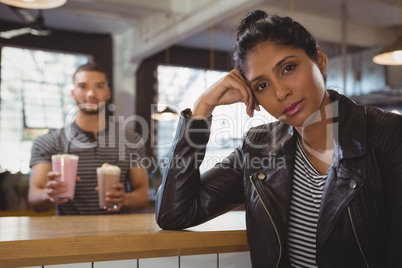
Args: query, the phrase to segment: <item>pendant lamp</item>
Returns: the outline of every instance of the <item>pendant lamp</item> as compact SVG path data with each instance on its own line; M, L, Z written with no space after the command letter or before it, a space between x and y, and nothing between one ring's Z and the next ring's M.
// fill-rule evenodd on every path
M400 36L395 42L388 47L384 49L381 53L373 57L373 61L378 64L383 65L402 65L402 36Z
M165 121L169 121L177 119L179 116L179 114L171 109L172 108L166 107L163 111L156 113L152 115L152 119L156 120Z
M0 2L10 6L12 6L25 9L50 9L59 7L65 4L67 0L0 0Z
M373 57L373 62L382 65L402 65L402 19L401 21L402 13L402 0L399 0L399 10L398 8L399 16L399 36L397 40L377 55Z

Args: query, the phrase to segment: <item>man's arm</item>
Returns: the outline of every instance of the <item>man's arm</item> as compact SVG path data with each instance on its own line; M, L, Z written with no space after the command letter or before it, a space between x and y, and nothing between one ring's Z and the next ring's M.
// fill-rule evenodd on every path
M123 207L129 210L133 210L145 208L149 202L149 196L148 192L149 186L148 172L145 168L137 167L132 167L129 171L129 179L132 191L128 193L125 193L124 202Z
M56 177L60 175L52 170L51 163L41 162L33 166L31 171L28 198L29 203L31 208L37 212L43 212L48 211L53 208L55 203L64 203L68 201L67 199L57 199L53 197L58 194L66 191L65 184L64 182L60 182L54 181L55 176Z

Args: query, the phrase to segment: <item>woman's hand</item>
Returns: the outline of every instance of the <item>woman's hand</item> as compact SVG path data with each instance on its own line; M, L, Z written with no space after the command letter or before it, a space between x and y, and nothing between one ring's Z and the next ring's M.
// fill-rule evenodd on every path
M195 104L192 115L193 118L201 117L202 118L209 117L212 113L215 107L221 105L225 105L242 102L246 105L246 111L248 115L252 117L254 113L254 110L259 110L258 104L248 84L242 76L239 70L235 69L228 74L226 76L219 80L204 92L198 99Z

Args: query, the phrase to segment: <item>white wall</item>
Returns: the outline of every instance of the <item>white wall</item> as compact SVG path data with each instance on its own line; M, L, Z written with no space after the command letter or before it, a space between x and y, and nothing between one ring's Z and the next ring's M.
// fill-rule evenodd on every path
M122 34L117 34L113 35L113 52L114 64L113 68L114 72L113 74L114 78L113 90L114 94L114 102L116 105L115 116L124 116L125 119L135 114L135 110L136 82L135 77L136 71L140 64L140 62L132 62L132 53L131 51L135 49L133 39L133 34L130 30Z
M43 266L43 268L111 268L109 267L118 268L195 268L251 268L251 261L249 252L234 252L232 253L206 254L198 255L165 257L157 258L122 260L112 261L80 263L73 264L47 265ZM25 267L28 268L42 268L40 267Z

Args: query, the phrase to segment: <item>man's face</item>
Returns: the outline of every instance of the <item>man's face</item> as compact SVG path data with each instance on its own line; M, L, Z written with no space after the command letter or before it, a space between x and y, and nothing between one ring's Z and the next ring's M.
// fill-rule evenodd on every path
M82 71L77 73L74 78L74 88L71 92L72 96L80 107L80 110L88 114L97 114L100 110L104 108L105 103L109 100L111 96L111 92L108 86L106 75L102 73L97 71Z

